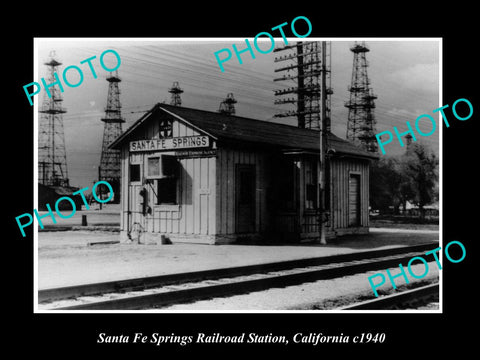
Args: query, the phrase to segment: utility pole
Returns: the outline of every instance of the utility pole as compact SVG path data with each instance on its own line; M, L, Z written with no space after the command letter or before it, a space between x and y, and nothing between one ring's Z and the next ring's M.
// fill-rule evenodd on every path
M320 105L321 109L320 134L320 207L322 211L320 215L320 244L326 244L326 214L327 208L325 199L326 191L326 176L327 148L328 134L330 126L330 116L327 117L327 96L326 77L325 75L327 70L326 65L326 43L324 40L321 44L322 48L321 55L322 56L321 69L322 74L321 79L320 95L321 97Z
M275 91L275 96L282 96L288 94L297 94L296 98L291 97L275 100L275 104L297 103L296 110L277 114L273 117L296 117L298 127L319 130L320 171L318 200L320 209L318 218L319 223L320 243L326 245L326 222L329 205L326 200L326 194L330 191L328 177L326 173L328 166L327 162L328 136L330 132L330 96L333 92L331 88L331 42L321 41L323 42L299 42L294 45L288 45L282 48L274 49L275 52L287 50L296 50L296 52L275 58L274 62L293 61L293 64L276 69L275 72L286 71L287 75L273 80L276 81L296 81L297 86ZM292 70L294 74L287 74Z

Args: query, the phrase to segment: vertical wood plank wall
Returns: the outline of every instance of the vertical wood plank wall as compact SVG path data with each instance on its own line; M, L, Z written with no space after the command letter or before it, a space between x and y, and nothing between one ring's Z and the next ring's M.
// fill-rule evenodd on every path
M333 209L333 230L349 228L348 216L349 214L349 178L351 172L360 174L360 227L367 227L369 224L369 185L368 181L369 175L369 166L367 161L356 160L345 158L333 158L331 165L331 187L332 191L331 202L331 209Z
M146 170L147 156L169 152L130 153L128 157L128 149L126 145L122 150L122 182L121 187L124 201L122 203L121 230L125 231L130 230L135 223L140 224L143 229L149 232L158 233L187 234L212 235L216 233L216 158L212 157L179 159L180 168L179 183L178 187L179 195L178 205L155 205L155 185L153 190L149 185L135 185L129 184L129 164L141 164L142 178ZM199 135L198 132L177 121L173 121L173 137ZM139 193L144 186L148 192L149 204L152 209L152 214L145 217L141 216L141 198ZM159 122L152 121L138 138L149 139L158 138ZM130 226L127 228L128 206L132 212L130 216Z
M268 163L266 154L259 152L245 151L236 149L220 148L217 152L217 169L216 167L217 187L216 195L217 203L217 234L224 235L235 234L236 230L236 226L235 221L236 217L235 210L235 169L237 164L246 164L255 165L255 232L258 233L265 231L268 225L266 209L266 197L268 178Z
M269 186L274 181L269 153L238 148L218 147L216 157L192 158L179 159L181 169L179 179L179 198L178 205L154 205L155 195L149 185L129 185L129 164L140 164L143 178L146 168L147 156L156 153L129 153L127 143L121 152L122 179L121 184L122 211L120 225L123 231L131 230L135 223L141 225L144 230L155 233L210 235L236 235L235 212L235 171L237 163L255 165L256 184L255 189L255 232L259 233L291 226L280 214L275 217L267 211L268 207L267 203ZM334 157L331 164L331 209L330 230L343 229L350 230L348 223L348 199L349 177L351 172L360 174L360 227L368 227L369 186L368 181L369 163L365 160ZM314 234L318 229L318 215L313 211L307 211L302 221L303 228L281 230L300 231ZM149 121L147 125L137 131L137 139L154 139L159 137L160 116L158 121ZM199 132L175 120L172 127L173 137L199 135ZM143 187L147 188L152 214L144 218L141 214L141 201L139 193ZM132 213L128 216L129 206Z

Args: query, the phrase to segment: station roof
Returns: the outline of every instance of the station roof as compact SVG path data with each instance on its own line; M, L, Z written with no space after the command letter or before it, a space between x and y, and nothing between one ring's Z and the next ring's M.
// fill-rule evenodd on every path
M285 149L319 152L319 130L304 129L293 126L214 112L164 104L157 104L137 121L112 143L109 147L113 149L118 149L133 137L141 125L156 118L160 112L169 114L180 121L220 141L228 141L256 143L278 147ZM377 158L377 156L362 149L357 146L330 133L328 137L328 148L336 154L341 154L367 158Z

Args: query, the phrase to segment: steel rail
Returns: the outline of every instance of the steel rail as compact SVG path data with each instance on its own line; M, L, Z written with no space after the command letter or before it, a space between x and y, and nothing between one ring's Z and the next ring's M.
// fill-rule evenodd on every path
M353 253L284 261L234 267L214 269L198 271L120 280L53 288L42 289L38 291L38 302L41 303L55 301L83 296L91 296L109 293L142 290L174 284L179 284L190 282L231 277L291 269L305 267L369 259L411 252L418 252L431 250L438 247L438 243L429 243L409 246L378 250L372 250Z
M425 299L439 294L439 284L435 283L417 288L400 292L391 295L387 295L377 298L341 308L341 310L381 310L399 307L401 304L418 302Z
M101 299L97 301L90 299L85 303L64 306L55 308L55 310L131 310L157 307L229 295L241 294L268 289L288 286L325 279L329 279L363 272L377 270L397 266L401 263L421 254L417 252L392 255L381 258L354 260L347 262L335 262L318 266L314 268L298 268L278 274L281 270L249 279L222 278L213 284L189 283L186 288L169 290L160 288L160 292L147 294L134 295L108 300Z

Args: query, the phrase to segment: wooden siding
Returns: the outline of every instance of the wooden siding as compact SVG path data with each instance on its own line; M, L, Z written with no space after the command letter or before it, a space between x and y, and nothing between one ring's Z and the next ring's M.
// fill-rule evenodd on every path
M128 144L122 148L122 193L123 197L122 206L121 231L136 231L136 227L140 227L144 231L154 233L177 234L190 234L211 235L216 233L216 211L215 207L216 187L216 157L179 158L179 173L177 187L177 205L156 205L156 181L154 181L153 188L147 184L135 183L129 184L129 164L141 164L142 179L145 176L147 157L160 154L173 154L168 152L128 153ZM200 135L198 132L177 121L173 121L172 132L174 137ZM143 129L143 134L137 135L137 139L143 139L158 138L159 126L159 121L154 121ZM141 199L140 192L142 188L146 188L152 213L146 216L141 215ZM132 211L129 217L128 210Z
M360 198L360 174L356 174L351 173L349 177L349 200L348 204L349 218L349 226L358 226L360 218L360 203L361 205Z
M358 174L360 182L360 208L359 212L360 216L358 227L368 227L369 223L369 185L368 181L369 177L369 168L368 161L363 161L344 158L333 158L331 165L331 180L330 184L332 193L331 198L331 223L333 226L333 230L349 228L349 186L350 174Z
M235 198L235 174L236 165L244 164L247 165L255 165L255 232L260 233L266 230L267 223L266 202L266 193L268 189L266 188L268 174L267 169L269 165L267 160L267 155L263 153L233 149L228 149L224 148L217 151L217 167L216 172L217 192L216 196L217 204L217 234L222 235L235 234L236 230L236 226L235 221L236 217L235 208L236 203Z
M173 154L173 152L128 153L128 143L124 143L121 153L122 179L121 184L122 211L121 222L121 230L134 232L139 230L154 233L203 236L236 237L236 219L235 182L237 165L253 165L255 169L255 234L282 234L296 238L317 236L319 230L318 223L319 216L315 209L307 209L305 185L319 179L319 167L317 162L317 178L313 180L312 169L308 163L297 159L299 168L298 177L295 181L297 188L295 210L288 212L279 212L274 200L272 189L279 174L275 174L275 160L282 154L231 146L217 148L215 156L179 158L179 173L177 187L177 205L155 205L157 187L140 182L129 184L129 164L140 164L143 179L146 169L147 157L156 154ZM369 167L368 161L343 157L333 157L330 170L330 206L329 231L341 234L364 230L368 227L369 183L368 185ZM360 217L358 226L349 226L349 184L350 174L358 174L360 182ZM160 121L169 115L162 113L159 117L140 126L131 140L158 138ZM174 119L171 132L174 137L200 135L200 132ZM140 190L146 188L152 213L146 216L142 215ZM214 148L216 143L211 139Z

